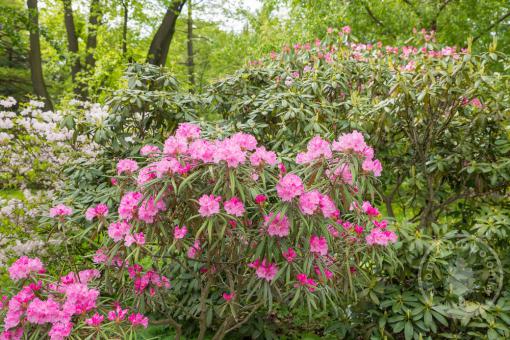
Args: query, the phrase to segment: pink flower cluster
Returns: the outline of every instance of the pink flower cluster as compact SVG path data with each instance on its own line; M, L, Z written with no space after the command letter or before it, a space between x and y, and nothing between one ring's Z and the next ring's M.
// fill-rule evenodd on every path
M301 286L305 287L311 292L315 291L317 284L314 280L308 277L307 276L306 274L302 273L298 274L297 274L296 278L298 282L299 283L295 286Z
M59 217L68 216L72 214L72 208L69 207L63 204L59 204L56 206L51 208L50 211L49 216L53 218L54 217Z
M131 234L131 226L128 222L124 221L114 222L109 225L108 230L108 235L112 238L114 242L118 242L124 239L124 244L127 248L134 244L141 245L145 245L145 236L143 232L135 233ZM100 262L105 262L103 261L97 261Z
M125 173L129 175L133 173L139 169L137 162L129 159L121 159L117 164L117 175L121 175Z
M45 270L42 261L38 258L31 258L24 256L17 260L10 266L8 270L11 280L16 281L27 278L33 273L40 274L45 272Z
M295 197L299 196L304 192L304 188L303 184L301 180L298 175L292 174L288 174L281 178L276 187L276 189L279 197L284 201L291 201Z
M170 289L170 282L168 278L155 272L154 270L150 270L144 273L143 272L143 267L137 264L133 264L135 265L128 267L129 278L134 279L134 289L137 294L142 294L148 289L150 296L155 296L157 288L163 288Z
M267 228L267 231L270 236L284 237L289 235L290 229L290 224L287 217L281 213L275 214L271 213L265 217L264 215L265 224Z
M397 243L398 238L395 232L386 229L387 225L387 221L383 220L381 221L373 221L375 226L366 237L366 241L368 245L376 245L387 246L391 243Z
M268 262L265 258L261 261L258 259L253 262L249 264L247 266L256 270L256 274L258 278L264 279L267 281L272 281L276 275L278 271L278 268L276 264Z
M99 219L103 218L107 216L109 211L108 206L105 204L99 204L94 207L92 207L88 208L85 214L85 218L89 221L91 221L95 218L99 218Z

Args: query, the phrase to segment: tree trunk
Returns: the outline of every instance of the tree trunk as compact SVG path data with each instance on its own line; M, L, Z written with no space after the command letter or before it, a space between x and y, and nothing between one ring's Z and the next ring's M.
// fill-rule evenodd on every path
M190 92L194 91L195 84L194 73L194 66L193 43L193 31L192 8L192 0L189 0L188 3L187 33L187 55L188 77L190 85Z
M44 98L47 109L54 109L44 81L42 66L42 62L40 46L40 41L38 21L38 5L37 0L27 0L28 14L29 22L28 20L29 30L29 39L30 45L29 54L29 58L31 73L31 77L34 93L38 96Z
M90 5L88 25L88 34L86 44L86 57L85 62L88 73L94 69L95 65L95 59L94 55L97 44L97 29L98 29L101 12L99 0L91 0Z
M165 65L171 41L175 32L175 28L177 20L186 1L187 0L173 0L166 12L162 22L152 40L148 53L147 62L154 65L163 66Z
M125 57L127 53L127 38L128 22L129 16L128 18L129 13L128 0L124 0L122 1L123 11L123 18L122 39L122 56Z
M74 85L74 89L76 94L81 94L80 86L76 83L76 78L77 74L81 71L81 64L79 56L79 49L74 20L72 6L72 0L63 0L64 10L64 20L66 29L68 44L68 50L71 56L72 60L71 72L72 78Z

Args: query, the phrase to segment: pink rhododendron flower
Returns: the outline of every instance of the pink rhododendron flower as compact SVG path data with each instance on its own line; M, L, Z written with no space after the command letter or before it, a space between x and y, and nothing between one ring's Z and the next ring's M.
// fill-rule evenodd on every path
M199 240L195 240L194 244L190 247L188 248L187 255L189 258L193 259L195 258L198 251L200 251L200 242Z
M258 167L256 166L261 166L266 164L271 165L271 166L276 164L277 160L276 153L272 151L267 151L265 147L264 146L256 148L256 149L250 157L250 161L252 165L253 166Z
M128 159L121 159L117 164L117 175L121 175L124 173L131 174L138 170L138 165L136 161Z
M245 210L243 202L237 197L233 197L229 200L224 202L224 206L225 210L228 214L240 217L244 214Z
M293 262L293 261L297 256L296 252L291 248L288 248L288 250L283 252L282 255L286 260L288 263Z
M105 252L106 251L102 248L101 248L97 250L93 258L93 262L97 264L102 264L107 262L108 257ZM110 234L109 236L111 237Z
M370 234L366 236L366 241L368 245L378 245L387 246L388 244L397 242L398 237L395 233L391 231L378 228L375 228L371 230Z
M141 203L137 215L139 219L149 224L154 223L155 218L160 211L166 210L166 206L162 199L154 203L155 197L150 197Z
M328 246L327 241L325 237L320 237L316 235L312 235L310 239L310 251L314 253L317 253L321 255L327 255L328 250Z
M53 325L48 334L49 335L51 340L61 340L69 336L70 335L73 328L73 323L67 321L65 322L61 322L53 323Z
M235 293L234 292L228 293L224 292L222 295L223 299L228 302L229 302L235 297Z
M108 214L109 210L106 204L99 204L94 207L92 207L88 208L85 214L85 218L89 221L91 221L96 217L100 218L104 217Z
M199 139L192 142L188 148L188 152L190 156L193 160L199 160L205 163L213 162L216 149L216 146L208 141Z
M197 139L200 137L201 131L200 127L198 125L190 123L180 123L175 133L175 136L179 139L190 140Z
M120 204L118 209L119 217L125 219L129 220L135 217L136 213L138 209L138 205L143 197L142 193L138 192L127 192L121 199Z
M155 174L157 178L162 178L165 176L170 176L175 173L179 173L179 172L181 168L181 164L176 158L172 157L166 157L161 160L151 164L153 165Z
M382 170L382 166L379 160L375 159L376 160L369 159L365 159L362 164L362 167L364 171L368 172L372 172L375 177L379 177L381 174Z
M144 327L145 328L149 327L148 326L148 318L142 314L138 313L132 313L128 318L128 319L132 326L137 326L139 325Z
M314 191L307 192L301 195L299 199L299 206L303 214L308 215L312 215L316 211L319 206L321 199L322 195L316 190L312 190Z
M90 326L95 327L99 327L102 323L104 320L104 316L97 313L95 313L92 317L85 320L85 323Z
M256 204L260 204L264 203L267 199L267 196L263 195L264 194L260 194L255 197L255 202Z
M143 156L147 156L152 157L160 153L160 151L159 147L152 145L144 145L140 150L140 154Z
M44 273L45 271L42 261L38 258L30 258L26 256L22 256L11 265L8 270L9 272L9 276L13 281L17 281L23 279L25 279L29 277L31 273Z
M233 142L238 144L241 148L243 150L251 151L255 149L257 145L257 141L255 137L252 135L240 132L234 134L231 138Z
M374 220L373 222L376 227L382 229L386 229L388 224L388 221L387 220L383 220L379 221Z
M156 167L153 163L148 166L141 169L138 174L137 181L137 185L141 186L147 183L156 178L157 178Z
M99 291L95 289L90 289L86 284L80 283L76 283L65 286L65 293L66 299L62 307L64 313L68 315L75 315L84 313L95 308L96 308L96 301L99 295Z
M330 225L327 226L329 227L327 227L330 234L332 236L336 238L339 237L339 232L334 226Z
M352 185L353 183L353 179L352 174L348 165L346 164L339 164L332 170L328 169L326 170L326 174L330 180L334 181L338 179L339 179L344 183L346 183Z
M359 225L355 225L354 228L354 232L359 235L361 235L363 233L364 229L363 227Z
M281 179L276 186L277 192L279 197L284 201L291 201L295 197L300 195L304 193L304 188L303 184L301 180L297 175L293 174L287 174Z
M273 280L276 275L278 271L278 267L274 264L269 262L265 259L261 262L258 260L254 261L253 263L249 264L249 267L256 269L256 274L258 278L265 279L266 281L270 281Z
M363 155L366 149L370 147L365 143L364 136L359 132L355 130L353 132L345 134L340 135L337 141L334 141L332 145L332 150L340 152L346 152L353 151L359 154Z
M121 222L114 222L109 225L108 230L108 235L115 241L113 242L118 242L123 239L124 239L124 237L130 233L131 227L128 223L124 221L119 221Z
M58 204L58 205L50 209L49 217L65 216L68 216L72 214L72 208L69 207L63 204Z
M228 167L235 168L246 161L246 152L244 151L239 143L230 138L221 141L216 141L216 151L214 155L214 162L217 163L224 161L226 162Z
M124 240L125 242L124 243L126 247L130 247L133 244L140 246L145 244L145 236L143 232L138 232L140 233L135 233L132 235L129 234L125 236Z
M185 138L181 138L173 136L171 136L165 140L164 147L164 151L163 149L164 154L172 156L186 153L187 149L187 142Z
M346 26L342 27L342 32L345 34L350 34L351 32L351 27L349 26Z
M219 202L222 198L220 196L208 195L204 195L200 197L199 201L198 201L200 206L199 211L200 215L203 217L208 217L218 213L220 210L220 206Z
M17 329L10 331L12 330L5 330L4 332L0 333L0 339L3 340L21 340L21 339L23 336L23 328L17 328Z
M339 215L339 211L335 203L329 196L325 195L321 195L320 198L320 208L325 218L337 218Z
M124 320L128 312L128 309L122 309L120 305L121 304L116 303L115 305L115 309L108 312L107 314L108 320L113 321L117 323L119 323L123 320Z
M271 213L268 215L264 216L265 224L268 234L271 236L285 237L285 236L289 235L290 229L290 224L287 217L281 213L275 214Z
M45 301L40 300L39 298L35 298L28 306L27 311L27 320L31 323L37 324L41 325L47 323L53 323L59 321L60 317L60 304L56 302L50 298Z
M174 234L173 234L175 239L183 239L186 235L188 231L185 225L181 227L177 226L174 228Z
M299 153L296 158L296 163L301 164L306 164L311 162L322 157L328 159L332 157L332 153L330 143L324 140L319 136L315 136L308 142L307 147L307 151L304 153Z
M368 216L375 217L379 215L380 215L380 213L377 208L373 207L370 202L366 201L364 201L362 205L362 209Z
M313 292L314 291L317 284L313 279L307 277L307 275L303 273L301 273L296 275L297 281L298 281L298 285L306 287L310 292Z
M333 278L333 273L329 270L327 268L323 268L324 275L326 279L330 279ZM322 273L319 267L318 266L314 266L314 270L317 276L320 277L322 276Z

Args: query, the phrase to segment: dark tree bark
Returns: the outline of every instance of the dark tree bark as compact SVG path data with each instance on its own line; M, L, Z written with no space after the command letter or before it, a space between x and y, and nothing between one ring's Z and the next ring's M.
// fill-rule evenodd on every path
M73 82L75 85L75 93L80 94L81 92L80 87L76 82L76 78L77 74L81 71L81 64L79 56L79 49L78 40L76 32L72 7L72 0L63 0L64 10L64 20L66 29L68 44L68 50L72 58L71 73Z
M186 0L173 0L166 12L162 22L152 40L148 53L147 62L154 65L163 66L165 65L170 45L175 32L175 28L177 20L181 12Z
M192 0L189 0L188 3L187 33L187 55L188 77L190 85L190 92L193 92L195 85L194 72L193 37L193 30L192 7Z
M42 60L40 46L40 40L38 20L38 5L37 0L27 0L28 13L29 37L30 48L29 51L29 60L30 64L32 85L35 93L38 96L44 98L47 109L53 110L53 107L50 96L45 85L42 67Z
M125 57L127 53L127 32L128 28L129 12L129 6L128 1L130 0L122 0L123 12L123 17L122 38L122 56Z
M101 13L100 4L99 0L91 0L90 5L88 25L88 32L86 44L86 57L85 62L88 73L93 70L95 66L95 58L94 54L97 46L97 30L99 25Z

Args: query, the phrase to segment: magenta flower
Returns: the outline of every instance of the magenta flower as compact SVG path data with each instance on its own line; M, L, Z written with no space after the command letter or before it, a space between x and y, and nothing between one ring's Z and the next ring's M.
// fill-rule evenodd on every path
M145 328L149 327L148 326L148 318L142 314L138 313L132 313L128 318L128 319L132 326L137 326L139 325L144 327Z
M113 242L117 242L123 239L128 234L129 234L131 227L127 222L123 221L119 222L114 222L109 225L108 230L108 235L115 241Z
M52 340L63 339L69 336L70 335L73 328L73 323L72 323L68 321L61 321L59 322L53 323L52 327L49 332L48 334Z
M223 299L228 302L229 302L235 297L235 293L234 292L228 293L224 292L222 295Z
M104 320L104 316L97 313L95 313L92 317L85 320L85 323L90 326L95 327L100 327L101 324Z
M129 175L133 173L137 170L138 170L138 166L137 162L129 159L123 159L118 162L116 167L117 169L117 175L123 175L121 174L126 173Z
M296 252L291 248L288 248L288 250L283 252L282 255L286 260L287 262L291 263L297 256Z
M255 202L256 204L260 204L264 203L267 199L267 196L263 195L264 194L260 194L255 197Z
M257 260L249 265L249 267L256 269L256 274L258 278L265 279L266 281L270 281L273 280L276 275L278 271L278 267L274 264L266 261L266 259L265 259L261 262Z
M133 235L129 234L126 235L124 239L125 243L124 243L126 247L130 247L133 244L139 245L140 246L145 244L145 236L143 232L138 232L140 233L134 233Z
M243 202L237 197L233 197L229 200L224 202L224 206L225 210L228 214L240 217L244 214L245 210Z
M372 172L375 177L379 177L381 174L382 170L382 166L379 160L375 159L376 160L368 159L368 158L363 161L362 165L362 169L367 172Z
M200 251L200 242L199 240L195 240L194 244L190 247L188 248L187 255L189 258L193 259L195 258L198 251Z
M328 250L328 246L327 241L325 237L320 237L316 235L312 235L310 239L310 251L314 253L317 253L321 255L327 255Z
M366 201L364 201L362 205L362 208L363 210L368 216L375 217L379 215L380 215L380 213L377 208L373 207L370 202Z
M279 197L284 201L291 201L293 198L303 194L304 190L303 184L301 180L297 175L293 174L287 174L281 179L276 186L277 192Z
M262 166L266 164L271 165L271 166L276 164L277 160L276 153L272 151L267 151L265 147L262 147L264 146L256 148L256 149L250 157L250 162L253 166L257 167L258 166Z
M366 241L368 245L378 245L387 246L388 244L397 242L398 237L395 233L391 231L378 228L375 228L371 230L370 234L366 236Z
M301 273L296 275L296 278L298 282L298 286L303 286L305 287L311 292L315 291L315 286L316 288L317 284L313 279L307 277L307 275L303 273Z
M187 149L187 142L185 138L181 138L173 136L170 136L170 137L166 139L164 145L164 149L163 151L165 155L168 155L173 156L178 154L182 154L186 153Z
M186 226L181 226L183 227L176 226L174 229L174 238L177 239L182 239L186 236L187 232L187 230Z
M50 298L45 301L40 300L39 298L35 298L29 305L27 309L27 320L31 323L37 324L41 325L47 323L53 323L59 321L61 312L60 309L60 304Z
M123 320L124 320L128 312L128 309L122 309L120 305L121 304L116 303L115 305L115 309L111 311L108 312L108 320L113 321L117 322L115 323L119 323Z
M219 196L214 196L213 194L209 195L204 195L200 197L199 201L200 209L199 207L199 212L202 217L208 217L218 213L220 210L220 206L219 202L222 198Z

